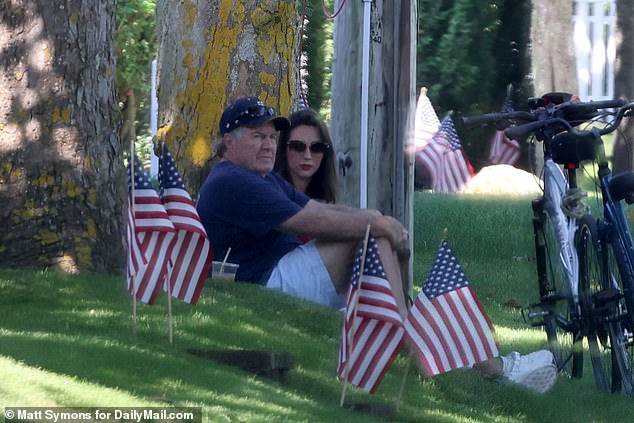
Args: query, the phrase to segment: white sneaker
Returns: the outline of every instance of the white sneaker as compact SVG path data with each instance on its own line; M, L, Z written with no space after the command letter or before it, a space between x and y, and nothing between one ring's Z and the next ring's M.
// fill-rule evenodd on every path
M541 393L545 392L552 388L557 378L557 372L552 353L547 350L540 350L523 356L516 352L512 352L506 356L501 357L503 364L503 376L512 382L517 383Z

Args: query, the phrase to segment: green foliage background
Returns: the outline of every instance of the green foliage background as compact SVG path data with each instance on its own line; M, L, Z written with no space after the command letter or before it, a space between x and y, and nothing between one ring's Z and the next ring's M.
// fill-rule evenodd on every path
M149 110L150 78L151 62L155 56L157 48L155 32L155 0L118 0L116 11L116 27L117 79L118 93L120 101L125 100L125 93L130 89L134 90L137 104L137 117L138 123L137 132L140 136L147 131L149 123Z
M530 0L417 0L417 62L416 87L428 86L428 94L440 118L450 111L458 115L476 114L499 110L505 98L508 83L514 86L513 97L515 108L524 109L526 99L532 92L529 76L529 37L531 4ZM320 111L323 116L329 117L331 69L333 49L332 40L332 20L325 18L319 0L307 1L305 36L302 47L307 59L305 67L309 106ZM465 129L457 127L463 145L476 170L487 164L488 150L492 129ZM332 11L332 1L326 1L326 7Z
M441 120L450 110L459 115L477 114L499 110L506 95L506 86L512 83L515 90L513 94L515 109L525 108L525 101L530 91L528 50L531 6L529 0L417 0L418 21L417 36L417 86L427 86L429 98ZM464 148L476 168L486 165L486 161L491 131L464 131L457 127Z
M417 60L416 87L428 86L428 95L440 118L451 111L459 116L499 110L506 95L506 86L513 83L514 91L513 96L515 108L525 108L525 100L531 92L528 52L531 0L417 0ZM149 118L150 64L156 53L155 24L155 0L119 0L117 6L117 80L121 100L129 88L133 89L137 97L137 132L144 141L142 148L149 144L147 134ZM320 0L298 0L298 7L305 8L304 38L302 46L305 57L304 69L308 104L329 120L330 112L330 88L333 47L333 21L325 16ZM462 143L476 170L486 164L491 129L467 130L457 127ZM333 13L333 0L325 0L324 7Z
M304 69L305 73L305 82L308 88L307 97L309 106L325 116L329 116L330 102L330 89L333 43L332 39L333 33L333 22L324 15L320 1L306 1L305 22L303 45L303 51L307 59ZM327 0L323 3L328 10L332 10L332 0Z

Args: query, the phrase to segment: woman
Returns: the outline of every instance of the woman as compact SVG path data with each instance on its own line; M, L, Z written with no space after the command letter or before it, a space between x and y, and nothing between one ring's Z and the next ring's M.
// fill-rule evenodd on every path
M290 125L289 129L280 132L276 159L275 170L298 190L304 193L311 198L329 203L336 203L336 173L334 147L328 129L316 112L310 109L303 109L292 113L289 117Z

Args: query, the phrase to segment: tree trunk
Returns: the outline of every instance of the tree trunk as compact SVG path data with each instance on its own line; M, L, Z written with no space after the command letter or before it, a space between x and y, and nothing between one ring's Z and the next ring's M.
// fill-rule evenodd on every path
M548 92L559 91L574 93L578 91L576 72L576 62L573 39L572 2L565 0L533 0L533 7L531 21L531 36L532 66L534 94L540 96Z
M181 174L194 197L214 162L213 145L219 132L218 125L223 108L238 97L246 95L256 95L283 114L287 114L298 99L297 79L301 4L293 0L273 0L258 2L243 0L209 0L197 2L190 0L175 2L168 0L157 0L157 27L159 47L158 68L159 127L156 142L166 142L175 157Z
M634 46L632 42L634 35L634 3L630 0L616 0L616 16L617 20L616 37L615 82L615 97L633 99L634 95L634 61ZM612 160L613 172L618 173L634 169L634 152L632 148L632 140L634 136L634 121L630 118L625 120L621 127L622 133L616 135Z
M576 66L576 59L573 40L572 2L565 0L532 0L532 6L530 40L532 83L533 95L537 96L556 91L577 94L578 88ZM540 175L544 163L542 142L536 142L528 145L529 167L535 174Z
M113 51L114 10L115 0L68 0L63 2L46 0L5 0L0 3L0 96L0 240L0 266L57 266L72 272L83 270L113 271L122 269L125 257L122 218L126 187L118 135L120 124L115 91L115 59Z

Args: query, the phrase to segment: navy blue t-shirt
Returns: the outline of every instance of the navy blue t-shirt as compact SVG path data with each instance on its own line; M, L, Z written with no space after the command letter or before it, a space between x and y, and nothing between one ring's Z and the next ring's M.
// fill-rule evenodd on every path
M197 210L213 247L217 259L222 259L231 246L228 262L240 264L235 280L257 283L264 283L263 276L275 266L281 257L302 243L295 235L282 232L276 229L282 223L300 211L310 199L304 194L297 191L286 181L275 173L269 173L263 176L236 165L229 161L222 161L215 166L202 186L197 204Z

